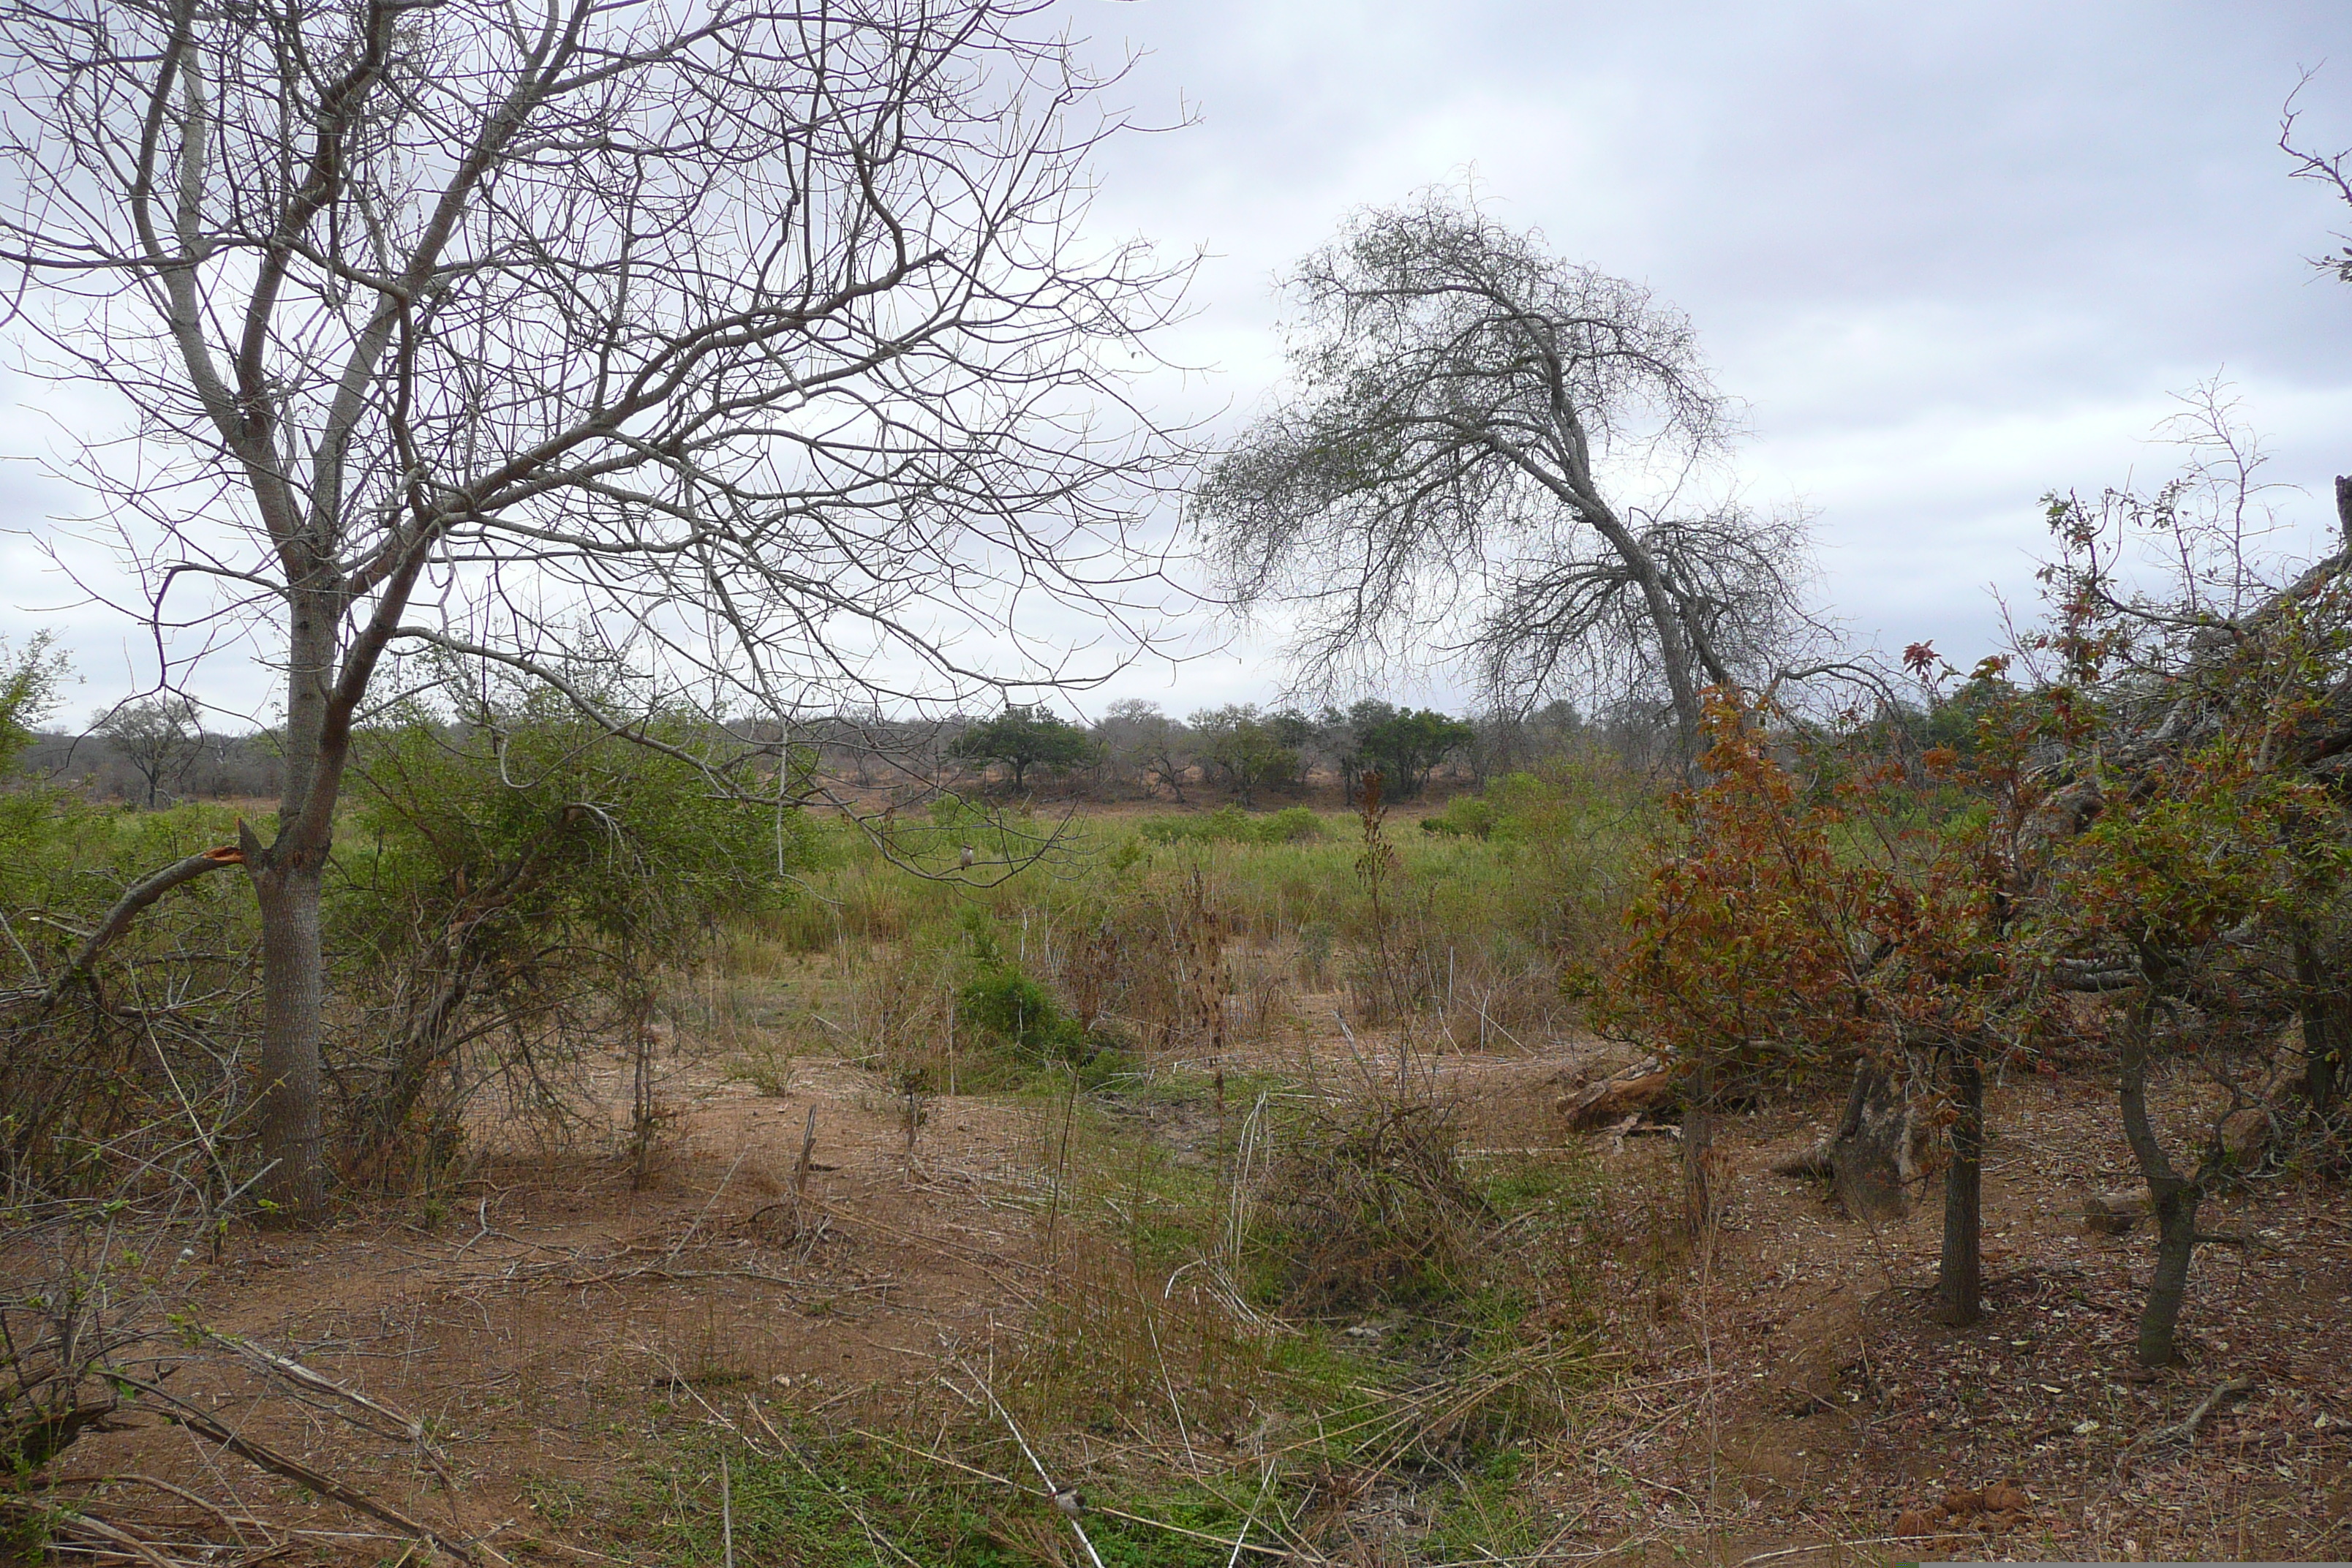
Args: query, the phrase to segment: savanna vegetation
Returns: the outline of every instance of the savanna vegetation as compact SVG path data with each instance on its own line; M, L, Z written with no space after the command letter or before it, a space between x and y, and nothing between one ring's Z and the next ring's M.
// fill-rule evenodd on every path
M1641 1509L1574 1512L1563 1457L1621 1427L1628 1388L1735 1356L1725 1281L1758 1262L1749 1184L1769 1142L1780 1200L1868 1226L1941 1209L1919 1319L1954 1330L2017 1319L1987 1247L1986 1173L2033 1112L1997 1084L2060 1080L2098 1094L2137 1186L2066 1192L2147 1252L2110 1372L2196 1366L2203 1250L2263 1245L2199 1215L2336 1200L2343 1173L2341 705L2342 563L2237 585L2223 639L2177 627L2183 598L2125 597L2105 565L2138 529L2183 530L2210 498L2182 485L2157 500L2053 498L2052 619L2009 655L1960 673L1918 646L1888 701L1812 714L1714 692L1687 783L1634 764L1593 725L1556 726L1528 767L1397 802L1378 765L1314 770L1289 805L1247 809L1245 781L1195 775L1190 799L1108 806L950 793L853 818L712 792L709 742L688 717L635 744L521 681L362 731L327 900L331 1162L352 1220L492 1236L491 1200L535 1170L606 1172L622 1204L711 1186L685 1147L711 1095L801 1106L814 1073L845 1073L882 1150L855 1196L819 1192L839 1133L773 1142L774 1191L730 1266L780 1284L822 1279L824 1238L955 1173L1001 1229L1006 1321L940 1332L922 1376L808 1383L714 1330L650 1405L617 1485L581 1494L523 1465L541 1530L627 1558L771 1553L784 1561L1001 1560L1092 1549L1107 1561L1190 1562L1234 1550L1453 1559L1670 1527ZM33 1498L82 1435L145 1412L208 1433L164 1370L205 1349L292 1391L326 1373L259 1363L200 1277L270 1214L253 1188L251 916L209 876L171 889L101 942L144 868L202 854L234 830L220 808L103 805L22 777L12 792L9 919L36 984L16 993L5 1065L11 1191L30 1289L13 1301L12 1440ZM1973 1520L2084 1541L2043 1488L2029 1506L1933 1514L1866 1504L1843 1534L1942 1537ZM1722 1481L1669 1526L1715 1552L1757 1540L1751 1489ZM695 1229L760 1143L741 1141L656 1269L678 1280L721 1273ZM40 647L18 657L10 691L19 756L59 671ZM1722 1439L1722 1391L1678 1407L1684 1465ZM70 1541L114 1525L56 1500L23 1520ZM933 1127L994 1113L993 1163ZM2015 1468L2015 1449L1960 1437L1958 1463ZM810 775L823 751L784 746L765 765ZM1044 1496L1065 1485L1093 1495L1074 1517ZM488 1548L436 1524L446 1552Z
M37 637L0 671L0 1516L10 1551L160 1568L226 1562L1367 1564L2324 1554L2346 1530L2343 1237L2352 1017L2352 480L2321 551L2266 550L2259 455L2219 387L2187 401L2181 477L2153 491L2052 492L2040 611L1986 658L1852 648L1818 605L1803 521L1738 502L1736 416L1680 310L1444 190L1362 213L1287 278L1289 381L1256 420L1214 447L1140 405L1155 331L1180 311L1185 267L1081 242L1087 150L1127 127L1066 40L990 0L803 16L748 8L155 3L7 11L21 328L127 398L151 466L85 461L166 649L190 580L237 585L194 621L268 651L272 722L222 739L180 667L63 734L66 665ZM1171 573L1134 542L1163 500L1180 512L1196 595L1288 632L1279 704L1076 706L1099 676L1031 638L1033 598L1132 650ZM1391 700L1441 665L1476 693L1464 715ZM2294 154L2348 201L2340 160Z

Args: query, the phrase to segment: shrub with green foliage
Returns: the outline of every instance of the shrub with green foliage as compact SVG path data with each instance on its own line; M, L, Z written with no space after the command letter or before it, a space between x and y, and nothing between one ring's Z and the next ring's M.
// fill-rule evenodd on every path
M1186 816L1172 816L1146 818L1136 829L1144 839L1161 845L1198 842L1267 845L1310 842L1327 837L1324 821L1307 806L1293 806L1265 815L1250 814L1235 805L1227 805L1209 814Z
M189 1139L191 1117L211 1129L232 1124L250 1087L244 1051L256 1015L253 902L234 878L201 877L152 907L84 973L72 973L84 942L123 892L157 870L234 837L225 812L191 806L161 813L102 809L46 784L13 779L0 794L0 914L14 954L30 972L0 1013L0 1204L99 1194L134 1199L173 1182L202 1187L207 1203L225 1202L239 1173L215 1151L236 1146ZM68 669L42 635L0 666L0 774L9 771L54 701Z
M612 736L550 692L520 692L447 723L422 710L362 736L328 915L341 961L345 1029L373 1044L340 1073L355 1140L376 1159L415 1138L453 1139L467 1086L502 1079L522 1103L563 1115L559 1075L591 1040L644 1030L659 972L690 963L724 923L771 911L791 898L790 877L816 858L816 832L800 811L746 798L753 781L713 779L709 734L682 721L648 722L640 740Z
M1081 1063L1091 1054L1091 1045L1082 1026L1057 1005L1045 988L1012 963L1000 962L987 966L958 990L959 1018L967 1026L988 1032L1034 1060Z
M1059 1062L1082 1067L1097 1048L1082 1022L1065 1010L1047 990L1003 952L986 916L975 909L967 909L962 924L971 944L972 974L957 992L958 1018L967 1026L982 1032L1034 1064Z
M1463 795L1449 803L1441 813L1420 820L1423 831L1444 837L1486 839L1491 837L1503 819L1503 812L1495 803L1477 795Z

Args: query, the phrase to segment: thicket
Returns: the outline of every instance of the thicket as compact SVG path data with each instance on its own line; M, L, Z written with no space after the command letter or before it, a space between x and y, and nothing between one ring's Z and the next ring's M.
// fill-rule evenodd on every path
M1662 1044L1683 1081L1695 1221L1703 1224L1706 1115L1727 1090L1834 1069L1853 1074L1846 1121L1825 1157L1851 1204L1868 1190L1845 1165L1871 1152L1873 1114L1895 1109L1877 1142L1947 1127L1928 1150L1945 1167L1946 1225L1938 1302L1948 1321L1972 1321L1980 1309L1979 1195L1987 1074L2009 1062L2055 1057L2108 1076L2160 1238L2137 1349L2146 1364L2171 1362L2194 1247L2197 1215L2205 1197L2293 1163L2340 1169L2347 1146L2341 1087L2352 907L2352 826L2346 802L2352 718L2352 549L2301 569L2252 549L2245 453L2209 403L2199 439L2237 466L2225 475L2200 469L2152 496L2052 497L2048 623L1962 679L1923 645L1906 654L1925 707L1824 731L1717 697L1699 784L1673 801L1674 833L1658 844L1631 910L1626 948L1605 995L1615 1026ZM2352 541L2352 486L2339 480L2341 522ZM2166 1121L2189 1129L2184 1150L2165 1147ZM2152 558L2160 569L2135 585L2129 564Z
M689 724L616 738L548 696L514 693L457 711L416 710L362 732L326 905L329 1031L323 1055L334 1161L349 1183L398 1189L433 1184L464 1156L467 1125L494 1094L502 1115L559 1133L604 1121L579 1073L588 1053L618 1043L639 1061L630 1134L641 1152L658 1118L646 1061L667 978L693 966L730 926L775 912L793 895L790 878L814 859L816 833L803 812L759 805L712 785ZM238 825L225 808L192 805L154 812L100 808L61 791L27 784L0 795L0 912L24 974L0 1021L0 1150L11 1204L187 1187L226 1211L251 1188L257 933L250 895L235 877L211 876L181 884L123 921L124 898L152 870L234 843Z

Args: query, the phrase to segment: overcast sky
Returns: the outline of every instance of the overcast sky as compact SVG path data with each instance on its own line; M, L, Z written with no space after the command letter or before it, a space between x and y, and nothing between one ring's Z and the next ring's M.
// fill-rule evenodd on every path
M1829 605L1865 641L1933 640L1959 663L1990 649L1999 628L1990 586L2028 600L2043 490L2161 477L2172 458L2146 442L2172 393L2221 372L2237 384L2274 458L2271 477L2306 488L2288 509L2317 543L2333 473L2352 468L2352 289L2316 279L2307 264L2352 217L2316 186L2292 181L2275 142L2280 107L2305 68L2326 67L2301 96L2310 142L2352 147L2352 5L2334 4L2117 5L1297 4L1297 0L1071 0L1069 23L1103 58L1144 50L1122 94L1146 117L1191 113L1190 127L1116 145L1100 163L1099 225L1206 253L1193 317L1168 350L1212 374L1166 393L1174 405L1237 420L1262 406L1280 377L1273 277L1358 207L1468 178L1496 217L1542 230L1558 253L1643 282L1693 317L1726 391L1748 401L1754 435L1740 461L1755 505L1801 504L1816 515ZM61 626L86 680L70 716L151 675L137 635L99 615L59 609L70 590L40 577L22 540L0 540L6 632ZM1180 668L1139 668L1108 694L1152 696L1175 710L1269 695L1280 673L1247 641ZM0 501L26 527L75 501L17 462L0 466ZM0 419L0 450L27 454L52 441L26 414ZM7 404L57 405L56 395L12 381Z
M2220 372L2236 383L2273 457L2271 476L2309 489L2283 499L2310 531L2331 524L2330 478L2352 466L2352 289L2316 279L2307 263L2352 216L2313 184L2291 181L2276 141L2281 106L2305 68L2328 63L2298 100L2310 139L2352 146L2352 5L1364 5L1142 0L1078 10L1106 55L1122 43L1149 52L1129 79L1139 106L1188 102L1198 121L1183 132L1128 144L1106 163L1099 215L1168 242L1208 248L1188 349L1221 370L1215 389L1245 416L1279 379L1273 275L1330 236L1349 210L1468 176L1496 217L1542 230L1559 254L1643 282L1692 316L1727 392L1749 402L1754 435L1741 463L1759 507L1795 501L1816 513L1830 605L1863 638L1929 639L1960 663L1991 649L2000 628L1990 584L2029 602L2043 491L2162 477L2174 456L2147 444L2172 394ZM1247 647L1176 677L1173 707L1211 687L1244 693L1265 679Z

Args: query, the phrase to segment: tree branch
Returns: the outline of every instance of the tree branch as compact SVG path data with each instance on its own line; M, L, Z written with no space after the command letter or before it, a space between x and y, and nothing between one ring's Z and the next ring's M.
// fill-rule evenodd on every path
M43 1011L56 1005L68 986L88 973L100 952L127 930L139 914L177 887L219 869L247 863L244 850L233 845L200 851L148 876L126 890L83 942L66 967L45 992L42 1002Z

